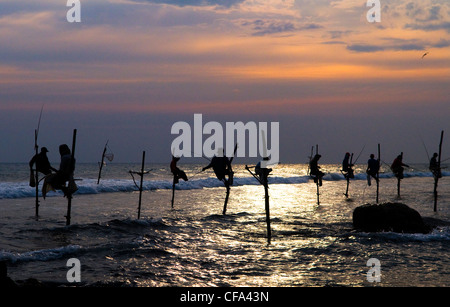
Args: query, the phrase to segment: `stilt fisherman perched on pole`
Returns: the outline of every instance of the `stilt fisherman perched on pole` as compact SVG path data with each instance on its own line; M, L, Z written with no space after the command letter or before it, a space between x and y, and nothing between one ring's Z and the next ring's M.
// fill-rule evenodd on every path
M171 205L172 209L174 206L175 186L177 184L178 184L180 178L184 180L184 181L188 181L188 179L185 172L180 169L177 167L177 163L180 159L180 157L176 157L172 154L172 160L170 164L170 169L173 175L172 195L172 200Z
M317 189L317 205L320 205L320 196L319 187L322 186L322 178L325 174L324 173L320 171L320 167L318 164L318 162L321 157L321 156L318 152L318 145L316 145L316 153L314 157L310 160L309 165L309 175L313 178L315 183L316 183Z
M272 171L272 169L267 167L267 161L270 161L267 155L267 151L266 136L264 132L265 131L261 131L261 135L263 144L263 156L264 154L263 160L257 163L254 170L254 174L251 170L250 167L246 165L246 170L259 182L264 186L265 196L265 208L266 216L267 234L268 244L272 243L271 242L271 230L269 197L268 188L269 190L268 183L268 177Z
M47 156L47 152L49 152L46 147L42 147L39 154L37 152L38 147L36 143L36 154L32 158L29 163L30 171L30 186L36 188L36 208L35 206L36 220L38 217L38 210L39 206L38 191L39 193L38 187L40 181L38 173L40 172L45 176L52 174L52 171L57 173L57 170L51 166ZM36 167L33 169L33 165ZM45 178L41 178L41 180L43 179Z
M40 153L38 153L39 146L38 145L38 138L43 109L45 105L42 105L40 113L37 128L34 133L34 146L35 154L29 163L30 169L30 180L29 184L31 187L35 187L35 217L37 221L39 214L39 183L40 181L38 172L40 172L45 175L49 175L52 171L56 171L50 164L46 154L48 151L46 147L42 147ZM35 169L33 169L33 165L35 165Z
M229 198L230 188L233 183L233 178L234 172L233 172L231 164L235 154L236 154L238 144L236 144L234 150L234 154L230 159L226 156L223 148L219 148L217 154L211 160L210 164L203 168L202 171L204 171L212 167L216 176L220 181L224 182L226 189L226 194L223 211L224 216L226 213L228 200Z
M273 169L267 168L266 161L270 161L268 157L263 157L263 163L260 162L255 166L254 173L251 171L250 167L246 165L246 170L259 182L264 186L265 196L265 210L266 214L267 234L268 244L272 243L271 242L271 237L270 214L269 196L268 191L268 177Z
M352 153L347 152L344 157L342 164L342 168L341 172L346 180L347 184L346 188L346 192L344 194L348 199L349 195L349 189L350 179L354 179L354 170L353 168L356 163L360 157L363 151L364 151L365 145L364 145L361 150L358 156L357 156L355 160L353 160L353 158L354 154Z
M354 177L354 172L353 167L354 165L352 159L353 161L353 153L351 154L347 152L345 155L342 165L342 169L341 172L346 180L347 182L346 192L344 194L348 199L349 193L348 195L350 179L353 179Z
M403 152L401 152L401 154L397 156L397 157L393 162L390 168L391 168L392 171L397 179L397 194L399 198L400 196L400 185L401 181L404 177L403 171L404 173L404 167L409 167L409 165L403 163Z
M366 172L367 176L367 180L368 186L371 186L371 178L374 178L376 181L377 190L376 193L376 203L378 203L379 199L379 180L380 160L380 155L381 153L380 148L380 144L378 144L378 159L375 159L375 155L373 154L370 155L370 159L368 160Z
M61 161L59 170L55 173L49 174L45 178L42 190L44 200L48 191L62 190L65 196L68 200L68 205L66 219L66 225L70 225L71 221L71 206L72 196L78 189L74 178L75 162L76 164L75 155L75 150L77 129L73 130L72 152L66 143L59 146L59 152L61 156Z
M441 161L442 147L444 131L441 131L441 134L439 146L439 155L438 153L434 153L432 158L430 159L430 163L429 168L433 175L434 179L434 210L436 213L437 209L437 203L438 191L437 193L438 180L442 177L441 168Z

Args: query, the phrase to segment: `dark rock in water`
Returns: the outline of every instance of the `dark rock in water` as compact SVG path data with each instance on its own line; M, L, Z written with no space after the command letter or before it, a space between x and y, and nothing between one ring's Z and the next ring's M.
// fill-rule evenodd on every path
M377 232L388 231L404 233L427 233L431 231L431 228L425 224L420 214L415 210L402 203L385 203L380 205L372 204L367 204L357 207L353 212L353 225L355 229L367 232Z
M12 279L7 276L7 270L6 261L0 261L0 288L10 288L17 287L17 285Z
M438 227L450 227L450 222L448 221L441 220L436 218L428 217L422 217L422 218L424 222L430 229L431 230Z

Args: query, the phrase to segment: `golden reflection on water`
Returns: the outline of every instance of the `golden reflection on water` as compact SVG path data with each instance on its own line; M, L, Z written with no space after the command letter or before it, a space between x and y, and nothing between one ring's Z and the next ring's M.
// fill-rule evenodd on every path
M165 250L170 254L169 259L160 263L152 263L141 258L136 261L144 261L149 270L158 271L155 277L137 278L132 282L142 285L217 286L270 286L345 285L363 285L365 281L366 262L371 256L370 251L374 248L381 250L382 246L364 246L362 251L359 238L352 235L351 222L353 209L363 203L372 202L375 198L375 187L367 187L365 180L355 180L350 182L349 199L344 196L346 180L324 181L320 190L320 205L317 205L317 187L311 179L308 183L292 184L269 184L269 193L272 240L270 246L267 242L264 187L259 185L232 186L226 215L221 215L226 189L222 187L191 191L177 191L179 211L173 212L179 232L168 230L164 237L170 237L171 243ZM394 180L388 179L383 181L381 199L391 200L395 190ZM189 203L183 207L183 199L190 199ZM186 219L186 214L191 214L192 218ZM162 281L153 281L160 276Z

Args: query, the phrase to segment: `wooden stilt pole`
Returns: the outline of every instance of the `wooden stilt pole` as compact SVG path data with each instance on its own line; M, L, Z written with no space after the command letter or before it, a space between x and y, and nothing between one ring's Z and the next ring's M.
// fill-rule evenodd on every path
M140 219L141 205L142 199L143 185L143 181L144 175L150 172L152 170L144 171L145 163L145 151L143 151L142 158L141 171L134 171L130 170L129 172L133 179L133 181L135 185L138 189L139 191L138 210L138 219ZM133 174L136 174L140 176L140 182L139 187L136 182Z
M34 173L35 179L35 187L36 189L35 194L36 192L35 199L35 216L36 220L38 220L39 214L39 177L37 168L37 161L35 161L35 175ZM42 105L40 113L38 122L37 129L35 129L35 151L36 157L38 154L38 145L37 143L40 126L44 105Z
M316 178L317 180L316 184L317 190L317 205L320 206L320 194L319 190L320 182L322 179L321 180L319 173ZM318 150L319 146L320 145L316 144L316 155L318 154Z
M400 197L400 192L401 180L401 176L404 174L402 173L400 174L398 174L397 179L398 180L397 185L397 196ZM403 152L401 152L401 157L403 162ZM400 167L402 167L401 165Z
M175 175L174 178L172 188L172 198L171 207L172 209L174 208L174 204L175 188Z
M264 183L265 199L265 206L266 216L267 234L268 244L271 244L271 231L270 212L269 196L268 189L268 183L266 179Z
M268 190L268 182L267 177L263 178L261 178L254 174L246 164L246 170L259 182L264 186L265 194L265 206L266 220L267 234L268 244L271 244L271 230L270 211L269 195Z
M434 193L434 204L433 211L436 212L437 210L437 201L438 195L437 191L438 181L438 177L435 176L434 181L434 190L433 195Z
M267 148L267 143L266 134L264 130L261 131L261 136L263 148L263 162L260 162L260 166L263 166L259 181L263 184L265 193L265 204L266 220L267 234L268 244L272 243L271 242L270 209L269 199L268 186L268 177L271 170L267 169L266 160L268 161Z
M142 195L143 187L142 189L143 183L144 172L145 158L145 151L143 151L142 162L141 171L140 176L141 176L140 180L139 193L138 212L138 219L140 219L141 205Z
M68 202L66 218L66 224L67 226L71 224L71 208L72 198L72 194L68 188L68 191L67 196ZM74 162L76 139L77 129L74 129L73 134L72 150L71 155L71 163L75 163Z
M435 174L434 179L434 212L438 211L437 210L437 199L438 195L437 191L438 181L440 176L439 175L441 172L441 161L442 147L444 131L441 131L441 135L440 139L439 150L437 166L437 174Z
M317 205L320 206L320 194L319 189L319 185L318 181L316 185L317 187Z
M99 167L99 171L97 184L99 184L101 176L101 174L104 162L105 155L107 148L108 141L107 141L103 151L101 161Z
M224 215L226 214L227 206L228 201L230 192L230 187L228 183L226 181L225 183L226 191L226 195L224 203L223 214Z
M347 181L346 192L344 195L346 196L347 199L349 195L348 193L349 189L349 186L350 180L348 176L346 180Z
M36 220L38 220L39 214L39 177L37 167L37 160L35 163L35 167L36 166L34 175L35 179L35 216ZM36 128L35 133L35 154L38 155L38 148L37 141L38 135L38 131Z
M377 205L379 201L379 169L381 165L381 158L380 154L381 152L380 148L380 144L378 144L378 165L379 167L376 176L377 191L376 192L376 201Z
M237 151L238 145L236 142L234 149L233 156L230 158L229 163L230 167L229 171L228 180L224 178L223 180L226 188L226 195L224 203L223 214L224 215L226 214L227 206L228 201L231 187L233 181L234 173L231 167L231 164Z

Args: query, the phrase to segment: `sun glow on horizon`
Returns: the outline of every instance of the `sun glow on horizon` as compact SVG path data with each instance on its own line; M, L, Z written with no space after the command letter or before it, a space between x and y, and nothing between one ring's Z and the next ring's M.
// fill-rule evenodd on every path
M421 81L444 83L450 79L450 30L446 22L450 12L450 5L444 1L432 6L429 0L413 3L402 1L385 3L381 23L370 24L365 19L366 7L357 1L336 1L331 3L308 1L238 1L233 5L176 5L176 0L169 3L162 1L135 2L131 1L97 1L83 7L83 21L78 25L70 25L58 15L65 12L64 6L52 11L51 1L42 3L42 9L32 6L26 11L12 9L0 15L0 40L8 42L1 52L3 62L0 66L0 87L8 99L14 99L14 104L0 104L1 109L22 108L33 100L28 97L38 95L56 108L70 109L72 104L59 98L65 93L82 100L78 107L89 109L100 109L105 106L120 110L119 96L123 102L123 107L161 112L183 107L187 110L208 107L211 101L265 106L265 101L309 102L314 103L334 101L339 104L362 99L361 89L351 85L365 81L366 87L375 82L386 95L380 99L387 100L395 94L395 88L402 93L402 100L418 101L413 86ZM274 88L280 85L279 97L267 97L267 93L256 94L256 87L265 88L267 83ZM295 90L296 81L311 88L328 88L331 92L317 90L306 94L304 89ZM441 87L434 96L439 100L448 93L448 88ZM404 91L406 82L411 82L412 87L410 93ZM345 87L346 93L339 92L338 87ZM295 87L285 94L288 86Z

